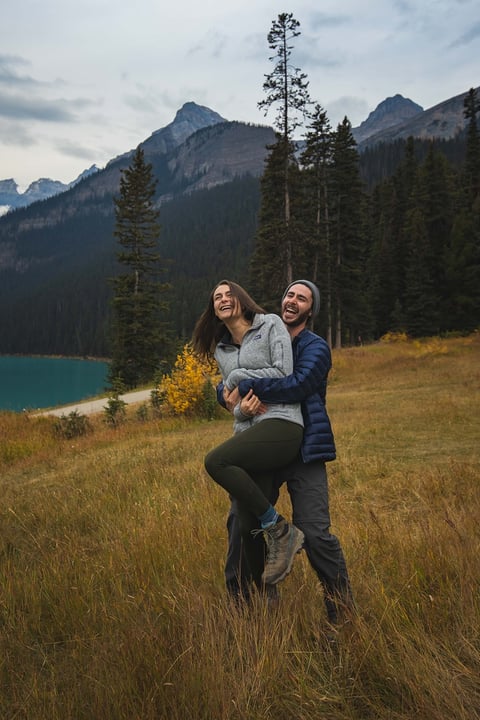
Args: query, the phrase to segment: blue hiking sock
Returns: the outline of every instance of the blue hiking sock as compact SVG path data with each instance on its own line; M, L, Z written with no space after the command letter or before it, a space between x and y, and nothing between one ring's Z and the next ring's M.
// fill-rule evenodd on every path
M270 527L276 523L279 516L278 512L275 509L271 504L266 512L262 514L259 518L261 524L261 528L264 529Z

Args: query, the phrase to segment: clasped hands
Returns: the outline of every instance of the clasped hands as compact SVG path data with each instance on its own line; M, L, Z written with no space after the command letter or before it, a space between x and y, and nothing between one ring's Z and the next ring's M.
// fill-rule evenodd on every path
M250 389L246 395L242 399L237 387L230 391L224 386L223 393L223 397L227 408L231 413L240 402L240 409L243 415L252 417L266 412L266 405L260 401L258 397L252 392L254 391Z

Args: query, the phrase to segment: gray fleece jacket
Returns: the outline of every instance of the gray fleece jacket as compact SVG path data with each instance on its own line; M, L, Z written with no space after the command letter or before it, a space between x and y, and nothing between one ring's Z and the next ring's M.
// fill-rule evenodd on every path
M225 385L230 390L234 389L241 380L252 378L273 378L284 377L293 373L293 359L291 339L280 317L274 314L255 314L251 327L244 336L240 346L234 344L228 332L215 348L215 358ZM239 403L234 411L234 433L240 432L265 419L284 419L303 426L303 421L300 404L277 403L268 405L265 414L248 417L241 413Z

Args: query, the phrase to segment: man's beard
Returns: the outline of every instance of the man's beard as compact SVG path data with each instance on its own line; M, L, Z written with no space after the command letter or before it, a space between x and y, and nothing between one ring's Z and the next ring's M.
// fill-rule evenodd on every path
M282 318L285 324L289 327L297 327L303 324L307 324L309 320L311 315L311 311L309 310L302 313L298 313L295 317L291 319L285 320L283 310L282 313Z

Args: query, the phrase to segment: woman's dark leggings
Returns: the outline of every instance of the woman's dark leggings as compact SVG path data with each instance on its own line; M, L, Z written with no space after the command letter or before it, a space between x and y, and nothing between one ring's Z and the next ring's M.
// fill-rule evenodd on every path
M214 481L220 485L248 511L259 517L265 513L270 506L269 498L271 494L272 471L291 463L299 452L303 436L303 427L290 421L279 419L267 419L261 421L242 432L236 434L216 448L208 453L205 459L205 468Z

